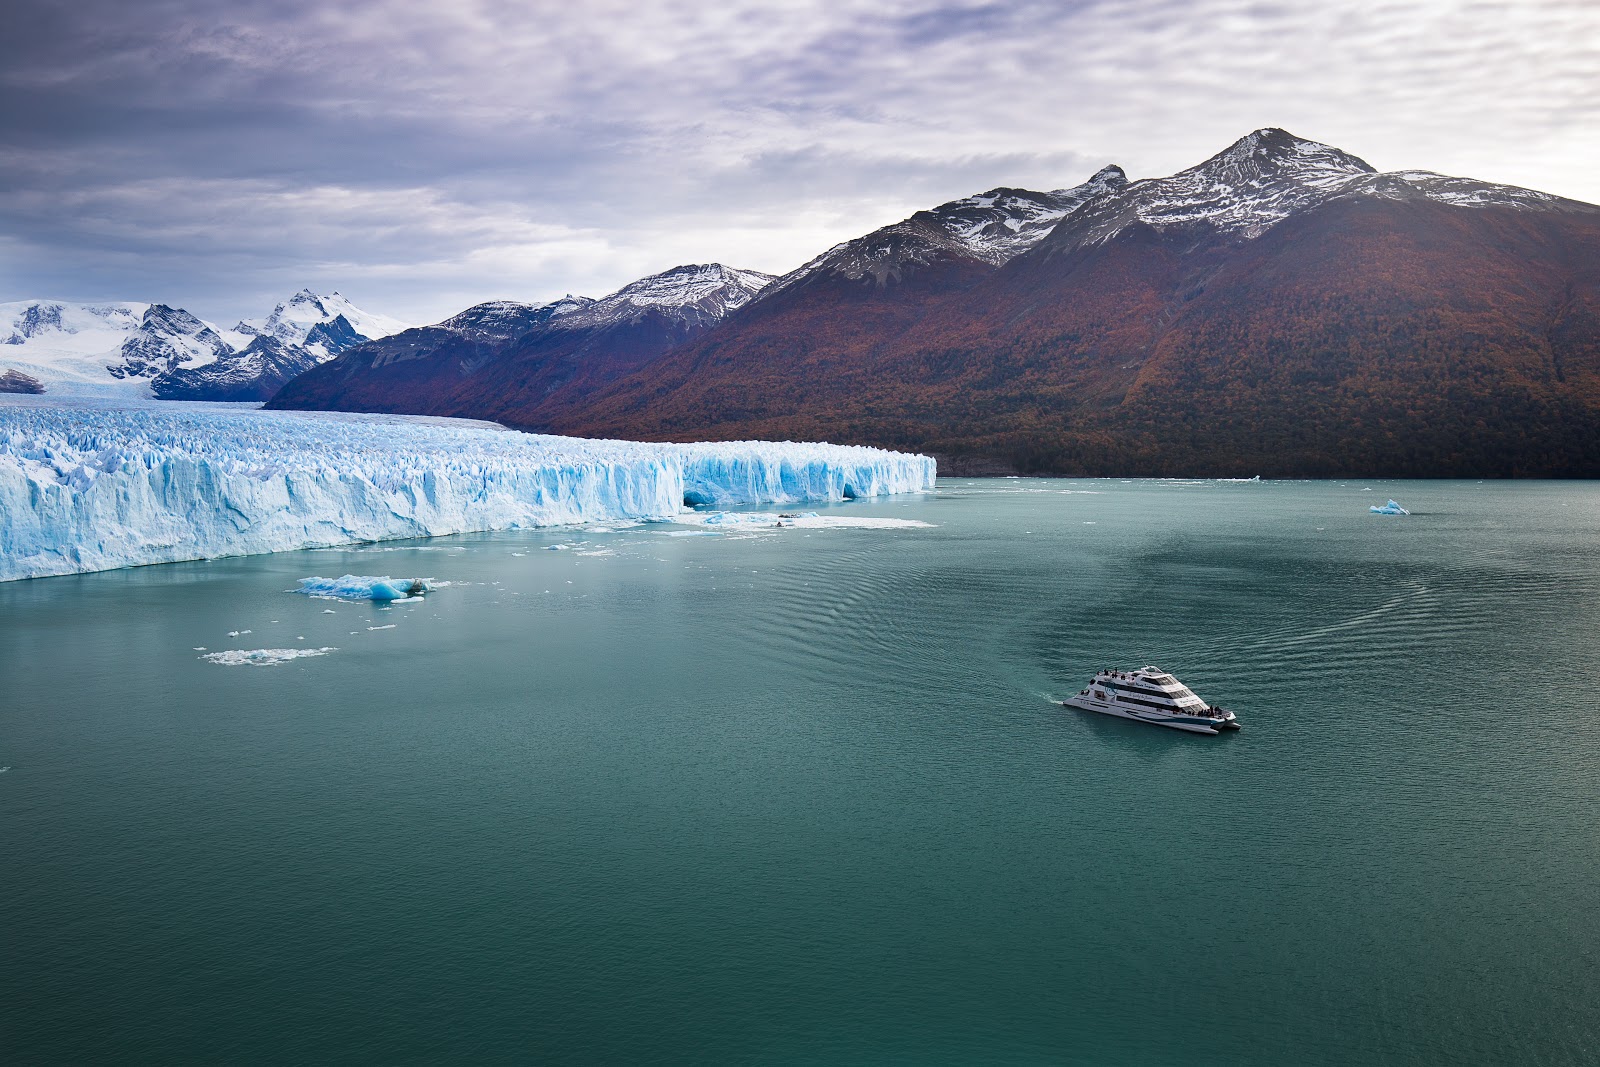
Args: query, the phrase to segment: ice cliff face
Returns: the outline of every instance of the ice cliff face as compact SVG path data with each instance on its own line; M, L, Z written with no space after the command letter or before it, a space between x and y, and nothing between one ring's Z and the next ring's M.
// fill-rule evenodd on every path
M670 518L688 502L721 505L836 500L931 489L936 465L929 457L856 447L788 443L644 444L528 435L481 423L350 414L274 412L105 400L65 404L27 397L0 397L0 580L399 538L629 518Z

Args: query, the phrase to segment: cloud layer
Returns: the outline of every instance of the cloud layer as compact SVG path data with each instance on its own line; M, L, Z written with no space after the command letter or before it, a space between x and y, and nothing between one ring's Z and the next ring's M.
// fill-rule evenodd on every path
M1106 162L1120 162L1133 177L1172 173L1265 124L1338 145L1384 169L1425 168L1600 199L1600 8L1585 2L1165 2L939 3L886 0L544 4L403 0L327 3L190 0L21 2L0 50L0 298L165 299L219 320L260 312L301 285L342 289L363 307L429 322L484 298L548 299L568 291L600 295L640 275L685 262L718 261L780 273L832 244L946 199L1002 184L1048 189L1077 183Z

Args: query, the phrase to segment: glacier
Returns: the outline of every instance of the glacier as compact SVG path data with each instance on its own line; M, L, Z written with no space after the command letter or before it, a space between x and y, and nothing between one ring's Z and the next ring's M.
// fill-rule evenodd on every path
M720 507L844 500L932 489L937 466L931 457L853 446L783 442L660 444L578 439L516 432L491 423L394 415L266 411L251 406L108 399L0 396L0 581L172 562L438 535L615 520L671 520L692 503Z

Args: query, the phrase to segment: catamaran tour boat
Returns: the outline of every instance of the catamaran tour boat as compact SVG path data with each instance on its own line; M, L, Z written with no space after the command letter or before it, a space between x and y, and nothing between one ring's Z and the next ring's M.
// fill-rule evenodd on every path
M1209 705L1170 675L1153 666L1147 666L1135 671L1103 670L1097 673L1089 687L1073 697L1061 702L1063 706L1083 709L1192 732L1214 735L1226 730L1240 730L1233 712Z

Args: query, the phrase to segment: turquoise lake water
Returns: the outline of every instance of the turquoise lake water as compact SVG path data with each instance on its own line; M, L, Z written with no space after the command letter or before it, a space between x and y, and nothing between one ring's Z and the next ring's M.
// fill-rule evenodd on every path
M494 534L158 567L0 585L0 1041L7 1062L361 1061L1383 1064L1596 1062L1600 1042L1600 485L1585 483L1229 483L943 479L936 494L847 504L824 514L922 519L932 528L784 530L697 537L681 526ZM1200 737L1056 707L1101 667L1158 664L1245 723L1236 735ZM309 599L291 592L299 578L350 572L447 580L423 601L389 607ZM279 666L224 666L200 658L216 650L332 648ZM1414 510L1408 519L1367 514L1390 495Z

